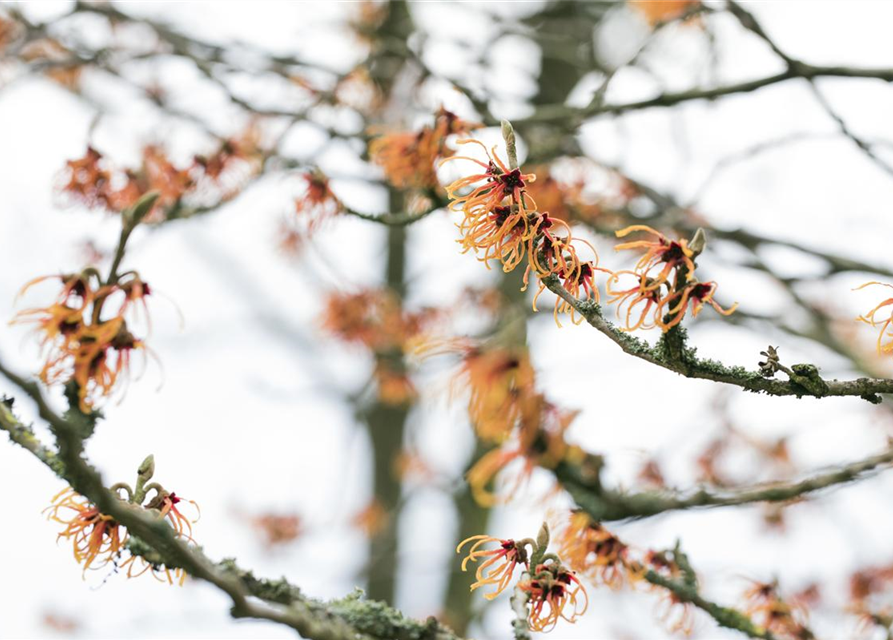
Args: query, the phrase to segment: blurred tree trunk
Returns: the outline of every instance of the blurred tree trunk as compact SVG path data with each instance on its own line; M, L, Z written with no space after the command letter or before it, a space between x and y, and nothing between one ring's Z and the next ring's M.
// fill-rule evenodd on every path
M373 476L373 494L375 502L386 515L384 526L370 534L369 559L367 570L367 592L371 599L394 603L397 567L398 529L401 506L402 483L396 472L395 461L402 451L409 406L397 406L374 400L360 412L367 426L372 448ZM405 275L406 233L405 227L387 227L384 285L402 302L406 292ZM409 62L399 49L390 47L386 50L374 52L370 65L370 73L389 102L394 102L392 94L398 77ZM379 30L379 39L405 44L414 29L407 3L403 0L393 0L388 3L387 15ZM389 187L389 212L404 211L405 196ZM388 354L392 358L400 358L400 354Z
M510 334L510 344L522 345L526 344L526 295L521 291L523 271L517 268L515 271L501 274L499 284L500 293L504 296L506 307L494 329L494 333ZM473 594L470 590L469 575L460 571L458 561L451 559L445 604L445 620L459 636L464 636L472 617ZM463 540L474 535L487 532L491 510L481 506L475 501L468 486L466 485L453 497L458 520L458 527L454 547ZM491 448L478 440L473 454L468 464L469 469ZM508 328L509 322L515 326Z
M398 528L401 509L402 483L396 472L395 463L403 448L406 421L410 407L406 405L395 406L376 400L364 413L373 449L373 479L375 500L387 515L385 526L370 536L370 559L368 567L368 594L371 599L394 603L397 564ZM387 235L387 253L385 275L386 287L402 299L405 294L405 271L406 229L402 227L389 227ZM391 189L391 211L401 211L403 197Z

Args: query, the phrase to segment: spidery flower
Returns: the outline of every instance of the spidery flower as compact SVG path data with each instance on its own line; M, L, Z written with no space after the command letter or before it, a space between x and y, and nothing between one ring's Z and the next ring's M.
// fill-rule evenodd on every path
M516 472L513 483L501 494L507 497L514 495L537 467L553 468L562 461L579 462L584 454L578 447L570 445L564 440L564 433L579 412L562 410L546 400L542 394L528 394L519 399L521 412L519 423L513 438L482 456L467 473L467 479L473 495L478 503L484 506L492 506L504 500L487 488L494 478L516 460L522 461L521 469Z
M50 520L66 526L58 535L58 539L65 539L71 542L76 562L82 565L84 576L89 569L99 569L116 560L122 552L127 539L126 532L112 517L102 514L96 506L69 487L52 497L51 506L45 510Z
M173 492L169 493L161 489L144 507L157 511L159 518L166 519L178 536L194 543L192 536L193 532L192 525L197 522L201 515L199 505L194 500L184 500ZM191 520L181 512L178 505L184 502L190 504L196 511L196 518Z
M326 220L340 213L343 209L343 205L331 189L327 176L318 170L313 170L300 175L306 186L303 195L295 200L295 211L299 218L305 218L308 233L312 233Z
M381 401L392 406L404 406L417 399L418 393L411 379L403 356L440 315L436 309L424 308L414 311L404 310L398 297L388 290L364 290L353 294L334 294L329 297L322 318L322 324L331 333L346 342L363 345L370 350L375 360L373 375Z
M369 151L372 160L383 168L389 182L400 189L414 188L420 190L431 189L438 186L436 166L438 158L448 158L453 152L446 146L446 141L449 136L457 134L466 134L478 125L463 120L443 107L436 113L434 127L427 126L416 132L403 132L383 135L370 142Z
M745 592L744 598L747 603L745 610L746 614L753 617L754 621L778 637L789 638L793 640L804 640L815 637L805 624L807 612L805 608L795 603L790 603L782 599L778 592L778 586L776 582L766 583L754 581L750 589Z
M613 273L606 282L606 290L609 296L608 304L617 304L616 313L624 331L634 331L638 329L650 329L656 327L660 319L661 299L661 288L654 286L654 281L643 275L627 270L623 270ZM637 283L628 288L618 286L621 278L626 275L633 276Z
M660 300L654 321L663 331L667 331L681 322L685 315L687 308L690 304L692 318L696 317L705 305L709 305L722 315L727 316L733 314L739 304L735 303L727 309L722 308L714 299L714 295L717 288L717 282L699 282L695 281L688 283Z
M880 354L888 354L893 353L893 306L893 296L881 302L865 314L858 317L857 320L868 324L874 328L880 326L877 342L877 352ZM860 290L867 287L875 285L879 285L893 289L893 285L876 281L872 281L861 285L853 290ZM884 314L888 312L890 313L885 318Z
M654 229L645 225L633 225L617 231L616 236L621 239L634 232L645 232L654 236L655 240L639 240L622 243L615 246L615 251L634 249L642 249L644 253L637 263L635 269L636 274L650 277L649 288L657 288L668 282L671 274L684 265L686 281L693 278L695 269L694 259L695 255L685 239L675 240L670 240ZM653 273L656 267L658 272Z
M730 315L737 307L737 303L726 310L714 301L714 296L717 286L715 282L699 282L695 275L695 258L703 245L695 251L685 239L670 240L650 227L643 225L634 225L616 232L617 236L622 238L634 232L645 232L653 236L654 240L635 240L616 245L614 250L644 250L643 254L632 271L625 270L612 275L608 280L609 303L618 303L617 313L619 318L625 321L625 331L658 326L665 332L682 322L690 305L692 317L696 317L705 305L709 305L723 315ZM639 281L629 289L617 288L621 275L631 275ZM695 238L703 237L699 231Z
M393 359L381 357L376 360L373 372L373 377L376 383L379 399L382 403L393 406L404 406L412 404L418 397L418 392L403 363L399 361L395 362Z
M473 426L479 437L489 442L503 442L521 418L524 398L534 392L535 373L527 352L521 349L487 348L464 346L462 364L452 383L452 395L464 392L469 392L468 412Z
M446 187L451 210L461 212L463 217L457 224L461 234L460 242L464 252L473 251L488 267L491 260L499 260L504 271L511 271L527 260L523 286L526 290L531 273L541 278L556 275L570 295L576 297L583 291L589 298L598 299L598 291L593 282L595 271L605 271L597 266L598 258L591 244L573 238L567 223L539 209L528 188L537 177L532 173L523 174L519 168L510 168L500 159L495 149L489 150L477 140L459 140L458 144L477 144L485 151L487 162L466 156L455 156L445 160L468 160L480 166L480 172L459 178ZM555 303L555 318L558 325L558 313L570 312L575 323L583 321L575 317L572 304L560 298ZM592 262L580 260L575 242L587 246L595 258ZM547 287L541 281L537 298Z
M124 571L128 577L136 577L150 571L155 578L170 584L183 584L187 574L181 569L172 569L164 565L157 551L150 548L143 550L145 543L129 536L125 526L116 522L113 517L100 512L96 505L70 488L66 488L54 497L45 512L50 520L66 525L58 537L71 541L76 561L83 566L84 574L89 569L98 569L112 563L117 571ZM154 458L150 455L139 468L137 490L124 483L117 483L110 488L122 506L129 510L143 511L169 524L175 537L193 545L192 526L197 520L191 520L181 512L179 507L184 501L174 493L167 491L157 483L145 484L154 474ZM151 490L156 494L147 504L141 504ZM190 503L198 511L198 505L193 501L185 501ZM122 496L125 492L127 497L126 503ZM136 544L142 549L137 552Z
M437 310L430 308L422 308L417 311L409 311L402 308L399 298L388 290L366 289L355 293L343 294L339 293L330 295L326 301L326 306L321 318L321 323L326 330L344 341L363 345L373 351L383 352L394 349L405 350L412 341L416 340L439 315Z
M468 156L453 156L443 161L465 160L477 164L483 171L456 180L446 187L447 195L451 200L450 209L462 212L466 219L466 228L471 228L469 220L473 222L494 213L498 206L509 206L511 215L506 216L500 228L507 226L513 227L517 220L521 220L524 229L523 236L527 240L529 231L528 215L536 211L536 204L526 191L526 185L536 179L535 174L523 174L519 168L509 169L501 160L493 146L492 153L481 142L471 139L459 140L457 144L475 144L482 148L487 158L486 163Z
M518 584L518 588L527 594L529 611L528 616L528 625L531 630L538 632L547 632L553 629L560 618L572 623L588 609L588 595L584 587L573 573L557 562L537 565L529 577Z
M486 599L491 600L495 598L507 588L511 582L515 568L519 565L527 567L529 563L527 552L524 545L511 539L500 539L482 534L473 536L462 541L457 547L456 552L461 553L466 544L472 543L468 551L468 555L463 559L461 567L463 572L467 570L468 563L484 560L478 567L475 574L476 582L471 585L471 591L487 586L493 586L495 590L484 595ZM482 546L495 542L498 546L493 549L483 549Z
M571 516L569 524L563 529L560 541L560 555L577 573L586 577L594 583L601 583L615 589L623 585L628 569L628 547L613 534L582 511L575 511Z
M587 299L592 300L597 303L600 298L599 291L593 281L594 276L597 271L608 271L597 266L595 262L590 261L578 264L576 268L565 272L558 272L563 287L567 293L575 299L580 297L582 291ZM556 296L553 314L556 323L559 328L562 326L558 314L569 313L572 323L579 324L583 322L585 318L577 316L574 304L560 296ZM539 297L547 288L541 280L538 292L533 299L533 310L538 311L536 304Z
M132 354L137 351L147 355L145 343L130 332L125 316L133 316L135 311L142 310L147 324L146 297L150 295L151 288L133 272L124 275L115 285L102 285L95 270L88 269L79 274L67 274L38 278L26 284L19 295L22 295L39 282L60 280L62 287L54 302L47 307L26 309L18 313L11 323L28 323L36 325L45 362L40 374L41 380L47 384L73 382L77 383L80 408L83 413L89 413L97 400L109 396L122 378L126 382L129 376Z

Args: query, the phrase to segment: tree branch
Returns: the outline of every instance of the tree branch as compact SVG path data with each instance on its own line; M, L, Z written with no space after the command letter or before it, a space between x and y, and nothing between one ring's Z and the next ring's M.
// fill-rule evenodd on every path
M687 348L683 351L683 360L670 359L661 347L661 343L654 347L616 327L602 315L600 305L589 300L580 300L569 294L553 274L542 279L543 284L551 291L569 303L589 324L612 340L626 353L689 378L709 380L737 386L749 391L775 396L818 397L845 396L857 396L876 404L882 399L876 394L893 393L893 380L882 378L861 378L843 381L835 380L825 381L825 389L821 392L814 391L793 380L784 381L763 377L759 372L748 370L741 366L729 367L717 361L700 359L695 356L695 349Z
M382 603L363 600L359 592L340 600L324 603L303 596L298 588L284 580L274 581L261 580L240 569L230 560L214 565L200 551L184 543L169 525L139 508L120 500L104 486L100 475L82 456L83 443L77 426L57 414L50 408L37 385L12 372L0 362L0 373L34 400L42 417L50 424L57 439L59 452L53 452L38 442L30 429L22 424L12 413L8 399L0 405L0 429L9 433L11 439L25 448L90 501L103 513L110 516L152 549L167 567L182 569L194 577L212 584L232 599L231 615L237 618L246 617L273 621L294 629L304 637L316 640L459 640L455 634L432 617L423 623L406 618L399 612Z
M598 478L584 466L559 465L554 471L556 478L586 513L599 522L646 518L666 512L702 508L737 506L762 502L787 502L826 489L837 487L868 478L893 465L893 447L880 453L845 465L820 472L798 481L790 482L769 482L727 490L712 491L704 487L686 495L679 492L663 491L651 491L636 493L627 493L603 488Z

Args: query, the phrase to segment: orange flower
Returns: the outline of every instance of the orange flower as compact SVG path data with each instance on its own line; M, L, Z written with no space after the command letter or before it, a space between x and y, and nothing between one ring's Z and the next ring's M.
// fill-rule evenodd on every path
M488 164L467 156L454 156L442 161L468 160L482 167L484 172L460 178L445 188L451 201L450 209L462 211L466 217L474 219L487 216L499 206L505 204L512 207L512 212L523 217L526 225L528 214L537 210L536 204L525 191L526 184L532 182L537 178L534 174L522 174L520 169L509 169L497 155L494 147L491 154L483 144L475 139L458 140L458 144L476 144L483 148L488 158ZM458 193L470 187L471 191L462 195Z
M881 302L867 313L858 317L857 320L868 324L874 327L880 326L881 328L878 336L877 345L877 350L879 354L893 353L893 309L888 317L879 319L876 318L877 314L884 308L893 305L893 296ZM859 290L874 285L880 285L893 289L893 285L888 284L876 281L872 281L861 285L853 290Z
M606 285L606 290L609 296L608 304L617 303L616 313L618 318L623 324L622 329L626 331L634 331L638 329L650 329L655 327L660 320L661 289L653 286L654 282L646 276L627 270L622 270L612 274L608 279ZM616 285L622 275L631 275L636 277L638 284L627 289L615 289L612 285ZM622 311L626 308L625 315Z
M585 589L573 572L566 569L560 563L539 564L529 578L519 583L517 587L528 595L528 625L532 631L547 632L553 629L560 618L572 623L588 609L588 596Z
M645 253L637 263L633 271L619 271L608 280L610 303L619 302L617 313L621 317L623 306L627 305L625 331L658 326L665 332L680 323L684 317L690 301L692 317L696 317L706 303L723 315L730 315L737 307L737 302L728 309L724 309L713 299L717 286L715 282L700 283L695 276L695 263L696 251L691 248L686 240L671 241L662 234L644 225L635 225L615 232L619 238L636 231L644 231L656 236L656 240L642 240L623 243L615 246L615 250L644 249ZM628 289L615 290L610 286L617 283L620 274L630 274L638 279L638 285ZM635 320L636 308L644 304Z
M304 194L295 201L295 210L298 215L307 217L308 232L312 232L324 221L340 213L343 209L343 205L331 189L328 178L320 171L315 169L302 174L302 178L307 185Z
M60 354L68 352L84 324L84 312L94 299L95 295L88 278L81 274L72 275L46 276L34 279L25 285L17 295L21 296L34 285L40 282L57 278L63 283L63 287L55 302L48 307L24 309L17 314L10 324L33 323L37 325L35 331L41 334L40 344L47 352L47 358L52 359Z
M692 634L695 622L695 615L691 603L683 601L673 591L664 591L658 606L658 612L657 616L662 623L666 624L671 633L680 633L683 635L688 636Z
M466 571L469 562L476 562L483 558L487 559L478 566L475 576L477 581L470 586L471 591L481 587L491 585L495 586L495 591L484 595L486 599L491 600L495 598L507 588L511 581L515 568L519 565L528 566L527 552L523 544L518 543L511 539L500 539L481 534L473 536L462 541L457 547L456 552L461 553L463 547L468 543L474 541L461 565L462 571ZM496 542L499 548L487 550L481 549L482 545Z
M88 146L85 154L82 158L66 161L65 181L60 190L78 200L88 207L96 207L100 206L110 209L116 208L113 204L114 194L111 171L105 167L102 154L95 149Z
M697 317L704 305L708 304L721 314L727 316L733 313L739 304L735 303L729 308L724 310L713 298L718 284L714 282L702 283L695 281L687 284L682 288L663 298L659 303L654 322L665 332L680 323L685 314L688 303L691 303L691 317Z
M537 209L537 204L527 191L527 186L537 178L534 174L522 174L520 168L510 169L501 161L494 147L491 152L477 140L459 140L460 144L472 143L480 145L487 155L487 163L465 156L455 156L446 160L462 159L474 162L485 171L458 179L446 187L451 210L461 210L464 217L457 225L462 235L461 242L464 253L473 249L485 263L492 259L500 260L506 272L513 270L527 258L528 263L523 282L526 290L531 272L538 276L557 275L568 292L575 297L583 290L588 297L598 300L598 289L594 286L593 278L595 271L606 271L597 266L598 257L591 244L573 238L568 224ZM570 312L573 323L578 323L572 304L560 298L555 303L555 319L559 327L558 313ZM592 252L594 261L581 262L574 242L583 242ZM547 287L541 282L533 307L536 312L536 299ZM565 235L558 235L555 231L563 231Z
M797 639L814 638L813 634L809 631L804 622L807 614L805 607L792 605L782 600L778 592L777 582L765 583L754 581L750 589L745 592L744 597L747 603L745 613L753 617L755 622L779 637Z
M489 260L494 259L501 261L505 272L511 271L521 263L525 257L528 244L537 228L529 223L529 214L520 208L507 205L495 207L489 214L475 217L467 217L457 225L463 237L459 241L463 248L463 253L473 250L484 252L477 258L489 268Z
M599 290L592 280L596 271L607 271L597 266L595 262L589 261L577 265L577 269L560 275L563 287L573 298L579 298L581 290L586 294L586 298L598 302L600 298ZM558 314L569 313L572 323L579 324L583 322L585 318L576 316L576 310L572 303L557 295L556 297L553 314L556 323L559 328L562 327ZM539 297L546 289L545 283L540 282L539 289L533 300L533 310L538 311L536 304Z
M535 228L536 234L531 236L529 252L530 262L525 278L525 284L531 270L541 276L552 274L557 274L564 278L572 278L579 275L581 265L574 242L581 242L589 248L597 261L598 257L593 246L589 242L572 237L571 230L567 223L553 217L548 213L541 213L536 223ZM565 236L555 235L557 229L563 230Z
M98 399L110 396L119 380L129 378L132 354L133 350L146 351L144 342L135 338L127 329L123 318L114 318L99 325L84 327L78 335L78 347L62 359L48 364L40 375L46 384L67 379L69 366L73 367L73 379L77 384L81 412L89 413Z
M435 310L427 308L414 312L403 311L399 300L392 292L385 290L368 289L356 293L348 294L333 294L328 297L321 321L326 329L344 341L359 343L376 352L384 352L394 349L404 350L410 341L417 338L429 323L439 315Z
M507 496L513 496L537 466L553 468L562 461L578 458L582 452L579 448L566 443L564 433L577 415L578 411L565 411L548 402L542 394L528 394L518 399L521 413L515 441L490 451L480 458L467 473L467 480L476 501L483 506L492 506L500 502L499 498L487 488L495 476L515 460L523 460L523 467L516 477L513 486L503 493Z
M160 518L166 519L175 531L178 537L184 538L193 543L192 532L192 525L200 519L200 509L194 500L184 500L195 508L197 514L195 519L191 520L178 509L177 505L185 501L173 492L169 493L155 487L158 492L144 508L156 510Z
M88 413L98 398L109 396L118 381L129 373L132 351L137 350L145 352L145 344L133 336L128 329L124 316L136 306L143 309L148 323L145 297L151 294L149 286L134 272L127 273L118 284L107 286L95 286L90 282L99 280L95 270L89 269L80 274L40 277L26 284L20 295L39 282L58 278L63 286L54 303L45 308L34 308L23 310L13 319L12 323L36 323L38 332L42 333L41 344L45 352L45 363L40 373L41 380L47 384L72 380L77 383L81 411ZM109 308L116 297L121 299L112 317L103 320L103 311Z
M373 499L361 510L352 518L352 524L363 532L369 537L373 537L379 534L388 526L389 520L389 516L386 509L377 499Z
M614 535L581 511L576 511L571 515L570 522L562 531L560 556L574 569L594 582L599 582L614 588L622 586L628 568L627 559L628 547Z
M509 349L483 349L475 347L466 347L461 369L452 382L452 393L467 389L470 393L468 408L469 417L476 432L483 439L490 442L503 442L521 417L522 411L521 400L533 390L535 373L526 351Z
M691 603L682 601L674 592L652 584L651 589L660 591L661 599L658 604L658 618L667 625L671 632L680 632L686 635L691 635L695 621L694 612ZM671 580L678 580L682 575L682 571L670 551L648 551L645 555L643 564L636 568L633 564L629 568L635 571L634 578L645 574L649 569Z
M157 191L160 195L155 206L156 210L171 207L180 201L187 192L194 188L195 180L188 167L184 169L177 168L170 160L162 148L154 145L150 145L143 148L142 172L146 185L142 192Z
M448 157L452 152L446 146L446 137L456 134L466 134L478 125L461 120L453 113L441 107L435 117L434 127L424 127L418 132L406 132L384 135L372 141L369 146L369 153L372 160L383 168L389 182L399 188L431 189L438 186L436 163L438 159Z
M548 166L537 166L530 169L537 177L536 182L527 186L529 195L538 203L539 208L543 211L548 211L552 217L567 222L572 218L570 190L567 185L554 178Z
M213 205L234 198L254 175L260 171L264 158L264 150L262 144L262 131L256 122L252 122L236 137L225 139L210 153L194 155L192 164L187 170L192 183L189 189L190 202L199 205Z
M65 525L65 529L58 534L58 538L64 538L72 542L75 560L83 566L84 575L88 569L98 569L117 559L122 553L127 537L126 531L109 516L102 514L96 506L70 488L67 488L53 497L51 506L44 511L49 512L48 519Z
M635 270L637 274L651 278L647 288L658 288L663 284L668 282L670 274L681 267L685 267L686 279L693 279L695 269L694 260L694 252L690 249L686 240L671 241L659 232L645 225L633 225L617 231L615 236L622 238L636 231L644 231L657 237L655 241L641 240L622 243L615 246L615 251L630 249L644 249L645 253L636 264ZM650 272L656 267L661 269L656 276Z
M0 14L0 53L20 35L21 30L19 24L8 16L4 14Z
M301 518L297 515L293 514L283 515L270 513L257 516L252 519L252 524L263 534L266 544L270 547L289 543L300 537L303 532L303 527Z
M628 3L644 17L648 22L652 26L678 18L684 15L689 11L700 5L700 0L628 0Z

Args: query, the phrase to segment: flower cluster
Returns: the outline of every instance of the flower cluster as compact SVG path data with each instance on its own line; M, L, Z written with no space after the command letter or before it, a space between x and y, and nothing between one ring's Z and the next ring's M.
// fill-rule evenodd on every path
M491 506L502 500L488 488L499 473L517 461L521 461L520 471L515 472L513 483L500 492L504 497L515 495L537 467L552 469L562 462L579 464L586 455L579 447L567 443L565 433L577 415L577 411L564 410L551 403L540 393L523 397L520 402L520 416L511 437L501 446L486 453L468 471L467 480L475 499L482 505Z
M622 541L613 533L581 511L574 511L559 532L560 555L577 574L594 584L617 588L625 584L657 593L661 596L659 617L671 631L689 634L694 626L694 612L690 597L685 594L697 585L697 578L680 549L658 551L650 550L644 551L636 550ZM813 637L805 625L806 605L816 595L809 589L785 602L779 598L774 585L756 584L745 595L745 605L742 609L743 614L752 617L754 624L762 627L775 637L802 640Z
M527 185L528 193L542 211L548 211L550 216L567 223L578 220L602 227L616 227L622 216L620 212L628 207L631 201L639 195L638 190L626 177L616 171L603 168L587 158L568 157L559 159L547 165L539 165L531 168L531 172L536 176L536 181ZM599 184L598 195L587 193L593 181Z
M767 583L755 582L745 594L746 606L745 613L753 618L755 622L778 638L784 638L792 640L808 640L815 637L806 624L806 609L797 602L789 602L783 599L778 592L778 586L776 582Z
M99 399L109 396L121 381L128 380L133 352L146 353L145 343L131 333L126 317L134 318L141 310L147 321L146 300L152 290L135 271L128 272L111 284L103 284L95 269L87 269L80 273L41 277L28 282L21 291L20 296L39 283L47 281L59 281L61 289L50 306L29 308L18 313L12 322L34 324L44 353L45 363L40 373L41 380L47 384L72 382L76 384L80 410L88 414Z
M463 120L448 110L442 108L436 113L434 126L423 127L419 132L403 132L384 135L377 138L369 144L369 154L373 161L382 167L389 182L396 187L403 189L413 188L419 190L433 189L438 186L436 164L439 158L449 157L452 152L446 145L447 137L457 134L466 134L478 125Z
M158 562L153 562L142 556L130 552L129 544L132 540L126 528L112 517L103 513L94 503L71 488L67 488L55 495L46 511L48 519L64 526L57 539L64 539L72 544L75 560L82 566L84 577L88 570L99 570L111 564L117 570L126 571L127 577L135 577L150 572L157 578L170 584L184 584L186 573L181 569L171 569ZM131 489L126 483L118 483L112 487L116 496L112 499L147 512L170 525L177 537L189 543L194 543L192 536L192 526L200 514L195 501L186 501L156 483L146 484L155 469L151 455L141 467L136 490ZM179 507L185 501L196 509L196 519L191 519L183 514ZM149 492L154 492L152 499L143 504ZM126 493L126 499L119 497L122 492Z
M598 300L598 290L593 283L593 275L599 270L597 254L588 242L574 239L567 223L540 210L527 188L537 179L534 174L523 174L520 169L506 167L493 148L492 152L477 140L459 140L459 144L477 144L485 151L487 163L467 156L454 156L446 160L468 160L480 166L481 172L457 179L446 188L453 210L461 211L464 217L457 225L463 238L459 240L464 252L474 251L489 269L489 260L498 260L507 273L527 261L525 284L532 272L541 279L555 274L575 297L582 290L590 297ZM578 256L577 244L582 244L592 252L593 260L585 261ZM569 310L571 305L559 298L555 305L556 323L558 313ZM538 295L546 288L542 283Z
M709 305L723 315L730 315L737 307L737 303L725 310L713 299L718 285L714 282L699 282L695 275L695 258L702 248L703 241L696 239L702 246L691 247L685 239L671 240L659 232L645 225L634 225L615 232L620 239L634 232L646 232L654 239L628 241L615 246L615 250L644 250L633 270L622 270L614 273L609 277L606 288L610 297L609 303L617 303L617 315L627 331L659 327L665 332L681 322L690 306L692 317L696 317L705 305ZM620 285L620 280L625 276L630 276L635 280L631 286Z
M397 296L386 290L364 290L353 294L334 294L329 297L322 315L322 324L325 329L345 342L362 345L370 351L375 359L374 375L380 399L387 404L402 405L415 399L417 392L411 380L403 357L412 345L439 315L437 310L426 307L412 313L403 309Z
M481 534L473 536L461 542L456 549L459 554L467 544L472 543L461 565L462 571L467 571L469 563L482 561L475 573L475 581L469 588L473 591L482 587L493 587L493 591L484 595L487 600L494 599L507 589L512 582L517 567L523 567L523 572L515 587L526 599L528 611L527 624L532 631L549 632L561 618L572 623L588 609L588 596L584 587L573 571L565 567L557 555L547 552L549 541L548 527L544 524L536 540L526 538L521 540L501 539ZM484 547L495 543L495 548Z
M235 196L251 176L258 172L263 154L257 128L250 127L239 136L225 140L209 154L194 156L191 162L178 167L160 146L150 145L143 148L141 163L138 169L121 169L114 166L95 148L88 147L83 157L68 161L60 179L59 191L75 202L88 207L119 213L134 205L144 194L154 191L160 195L147 219L156 222L183 215L182 208L186 206L202 206L225 201Z
M536 387L534 370L526 349L456 340L430 343L417 347L416 353L460 354L461 362L450 384L452 397L467 394L469 419L478 437L487 445L497 445L479 458L467 473L467 480L475 498L480 504L491 506L502 500L490 488L491 482L507 467L520 463L513 485L500 494L510 496L527 480L536 467L553 468L563 462L579 463L586 455L579 447L566 443L565 433L579 412L565 410L550 402Z
M568 203L555 180L539 191L544 202L559 212L556 217L538 205L532 194L536 175L505 164L496 153L475 140L459 140L459 144L477 144L483 148L488 162L465 156L455 156L445 160L467 160L478 164L480 171L456 180L446 188L452 210L461 211L463 218L457 224L461 237L459 241L464 252L473 251L489 268L489 262L496 259L507 273L526 262L525 288L532 273L539 279L539 289L533 301L534 311L539 297L548 287L546 279L558 280L565 293L555 298L554 317L560 328L559 314L568 313L576 325L584 320L576 315L580 296L598 303L599 289L594 280L598 272L609 273L607 288L611 303L618 303L618 317L625 315L625 329L632 330L659 327L665 332L680 323L689 309L695 318L706 304L725 315L732 313L737 305L725 310L714 299L717 286L715 282L700 283L695 277L695 258L703 247L703 238L696 235L699 246L692 249L685 240L671 241L662 234L644 225L636 225L617 231L618 238L639 230L652 234L655 240L640 240L619 244L616 249L643 249L644 254L633 269L614 273L599 266L597 253L590 243L573 236L570 226L562 218L569 214ZM505 133L510 150L515 143L509 127ZM626 275L635 279L630 286L620 284ZM588 261L580 254L582 249L592 256Z

